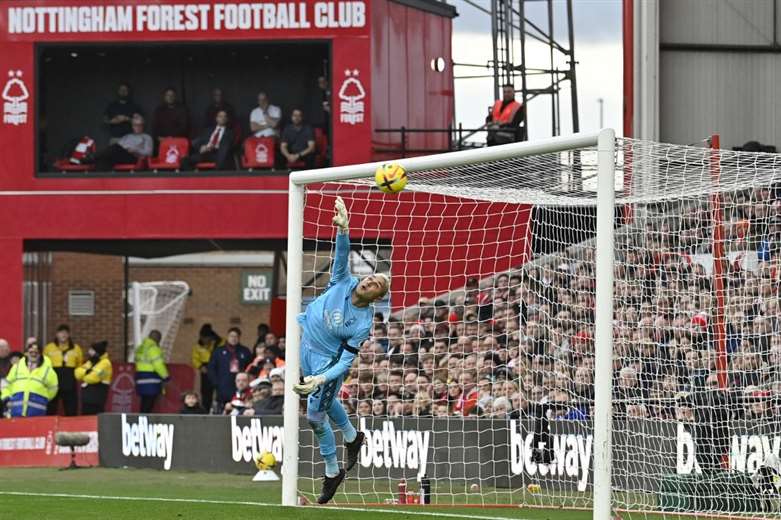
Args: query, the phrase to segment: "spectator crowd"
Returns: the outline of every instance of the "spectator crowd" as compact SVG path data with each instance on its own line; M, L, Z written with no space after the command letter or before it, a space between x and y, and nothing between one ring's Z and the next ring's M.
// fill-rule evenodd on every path
M723 195L724 252L713 256L713 214L707 201L691 200L646 208L642 219L617 230L613 327L614 417L696 421L699 406L724 405L729 419L765 421L774 418L781 409L781 314L779 303L781 280L781 202L770 189L759 188ZM377 313L369 338L363 343L339 396L349 413L365 416L481 416L587 420L593 412L595 251L589 244L581 244L510 272L498 274L489 280L467 279L464 288L433 300L423 299L418 305L386 319ZM192 350L192 364L198 375L201 393L187 392L181 413L210 413L257 415L281 413L284 398L285 340L261 324L253 348L243 346L241 329L229 328L224 338L205 323ZM38 342L28 342L24 357L11 353L6 343L0 341L0 377L9 382L15 361L26 361L28 370L39 370L49 358L60 387L47 399L52 407L61 400L66 413L74 412L71 389L86 379L82 371L103 363L106 347L94 344L85 359L66 326L59 328L55 340L39 352ZM161 385L168 375L157 371L157 381ZM8 382L4 382L3 397L8 400Z
M67 416L99 414L105 411L114 369L107 353L108 341L98 341L85 350L71 338L70 326L63 324L58 327L53 341L44 346L35 338L27 338L23 352L14 352L6 340L0 340L0 417L25 417L62 414ZM258 327L259 336L253 347L254 354L241 343L241 330L235 326L229 329L224 340L207 323L201 327L198 341L192 351L193 366L199 376L202 395L194 389L182 393L182 414L281 415L284 396L284 358L285 340L272 333L264 323ZM133 351L135 370L135 390L139 398L139 413L159 412L158 403L170 379L161 344L161 331L153 330Z
M698 408L721 408L721 419L771 420L781 408L781 328L778 303L781 284L781 202L771 189L760 188L723 195L724 251L714 260L712 211L708 199L696 199L648 207L643 219L620 230L617 235L613 326L614 340L614 417L699 421ZM360 415L490 416L582 420L593 414L595 257L593 247L582 244L489 280L468 279L465 288L421 305L385 322L378 316L370 339L364 344L341 396L350 410Z

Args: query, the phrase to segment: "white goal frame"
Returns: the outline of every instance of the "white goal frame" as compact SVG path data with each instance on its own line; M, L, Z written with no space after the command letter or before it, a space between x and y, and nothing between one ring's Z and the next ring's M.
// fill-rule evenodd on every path
M402 159L395 161L407 170L413 183L416 171L449 168L473 164L596 146L598 153L597 196L595 338L594 469L593 519L609 520L611 516L612 385L614 228L616 143L614 129L604 129L596 133L586 133L527 142L426 156ZM294 172L289 176L286 329L286 368L284 410L284 434L282 504L286 506L298 506L299 420L298 396L292 391L300 372L300 329L296 318L302 308L302 271L305 191L307 184L373 178L376 168L384 163L372 163Z

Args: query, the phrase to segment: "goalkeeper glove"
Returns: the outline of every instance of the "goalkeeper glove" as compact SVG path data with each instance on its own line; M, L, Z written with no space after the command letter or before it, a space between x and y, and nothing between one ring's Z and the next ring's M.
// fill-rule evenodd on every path
M339 229L342 233L346 233L348 230L349 220L347 210L344 202L341 197L337 197L334 208L335 214L333 218L333 222Z
M303 378L303 382L298 384L294 385L294 391L301 395L308 395L316 390L320 386L325 383L325 376L321 375L314 376L307 376Z

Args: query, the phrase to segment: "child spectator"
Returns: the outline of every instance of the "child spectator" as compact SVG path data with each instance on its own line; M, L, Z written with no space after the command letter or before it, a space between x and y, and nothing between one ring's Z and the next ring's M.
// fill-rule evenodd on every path
M193 415L205 415L209 412L201 405L199 397L197 393L193 391L184 393L182 401L182 407L179 412L180 414Z

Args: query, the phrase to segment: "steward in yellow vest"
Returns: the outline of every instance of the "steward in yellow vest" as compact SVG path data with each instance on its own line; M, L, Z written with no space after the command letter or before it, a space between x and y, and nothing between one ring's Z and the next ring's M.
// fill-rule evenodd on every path
M200 329L198 342L192 347L192 366L198 372L198 376L201 384L200 389L202 397L202 405L207 411L211 411L214 391L214 387L208 375L208 366L214 349L224 345L225 341L215 332L210 323L204 323Z
M49 358L59 380L59 388L57 396L48 403L48 415L57 415L60 400L62 400L65 416L72 416L77 415L78 409L78 402L77 385L74 375L75 368L80 366L84 363L82 348L72 340L69 326L64 324L57 327L55 340L47 344L43 350L43 355Z
M82 410L82 415L96 415L105 411L105 406L112 378L112 364L106 351L108 346L108 341L102 341L92 345L88 351L88 360L81 366L75 370L75 379L81 382Z
M58 379L50 360L41 354L41 350L37 342L32 337L25 348L25 355L10 370L7 377L7 385L0 395L0 399L6 402L6 409L10 411L10 417L23 417L42 416L46 415L48 401L56 396L58 387Z
M136 391L141 398L141 413L150 413L154 407L157 397L162 393L163 383L168 381L169 374L163 358L163 354L159 344L162 338L161 332L153 329L149 335L135 350L135 373Z

